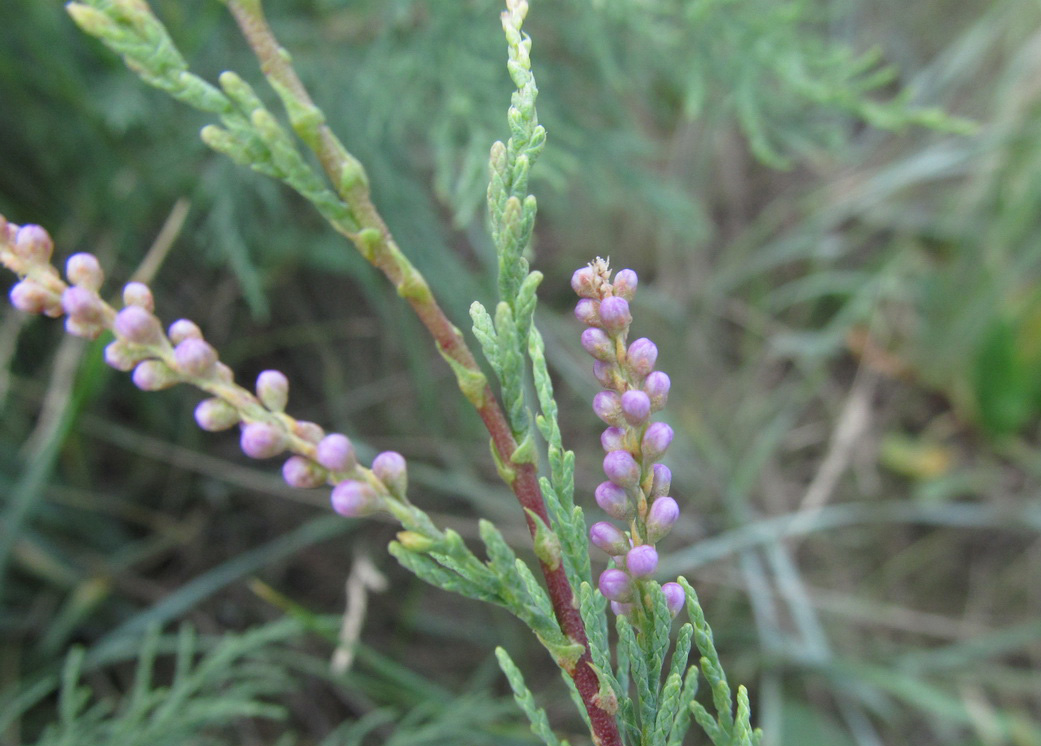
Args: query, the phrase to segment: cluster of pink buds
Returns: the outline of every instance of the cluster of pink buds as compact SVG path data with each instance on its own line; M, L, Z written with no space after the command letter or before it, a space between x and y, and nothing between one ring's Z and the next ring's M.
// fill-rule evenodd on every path
M0 215L0 262L21 278L10 291L10 300L18 310L56 317L65 316L68 333L93 340L110 330L115 339L105 347L105 361L114 368L131 373L134 384L146 392L160 390L185 382L211 395L197 406L194 417L201 428L215 432L240 426L240 445L246 456L262 459L288 455L281 472L291 487L306 488L333 485L332 506L339 514L356 518L390 507L390 501L406 502L406 462L400 454L390 451L377 455L370 470L358 465L351 440L339 433L328 434L317 424L296 419L285 413L290 383L282 372L270 369L259 374L254 392L235 384L231 369L220 361L216 349L205 340L199 327L187 318L173 322L165 333L154 311L153 292L142 282L129 282L122 291L123 308L118 312L99 295L105 277L96 256L88 253L73 254L66 262L66 283L51 263L53 241L45 229L36 225L16 226Z
M600 439L606 454L602 465L607 479L594 490L597 503L610 517L624 524L624 529L609 521L596 522L590 529L590 541L613 559L613 566L601 573L599 587L617 615L631 612L640 581L652 577L658 566L658 554L654 545L668 534L680 514L678 504L670 495L671 471L659 462L671 443L674 434L668 423L651 421L651 416L665 407L670 387L669 375L654 369L659 350L651 340L643 338L627 342L632 318L629 305L638 285L637 273L630 269L619 270L612 284L609 264L601 258L574 273L571 284L580 299L574 313L588 327L581 335L582 346L594 359L594 375L604 389L593 398L593 411L607 426ZM677 614L685 602L685 592L679 584L671 582L662 586L670 613Z

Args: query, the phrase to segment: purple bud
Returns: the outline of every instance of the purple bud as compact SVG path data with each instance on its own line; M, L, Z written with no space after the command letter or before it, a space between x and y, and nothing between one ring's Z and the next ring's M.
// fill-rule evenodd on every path
M630 614L633 608L633 604L629 603L622 603L615 601L610 601L610 607L613 613L617 616L624 616Z
M81 323L90 324L97 324L103 320L104 310L104 305L96 293L81 287L73 286L66 288L62 295L62 306L65 312L72 318Z
M675 582L669 582L662 585L661 589L665 597L668 610L673 618L681 611L686 601L686 595L685 591L681 585Z
M603 463L604 472L611 482L624 489L630 489L636 486L640 479L641 473L640 467L630 452L623 450L616 450L608 453L605 457Z
M313 488L325 484L326 474L322 468L309 459L298 455L293 455L283 465L282 470L283 478L288 485L295 488Z
M627 330L632 320L628 302L623 298L612 296L602 300L600 306L600 316L604 328L610 332L617 333Z
M331 501L334 511L346 517L359 517L369 515L379 510L382 502L374 489L366 483L355 480L346 480L336 485L332 491Z
M168 388L179 382L178 376L164 363L158 360L145 360L137 365L132 375L132 380L137 387L145 391L156 391Z
M46 313L52 316L61 315L62 310L61 299L53 293L32 279L26 279L15 284L12 288L9 295L12 306L26 313Z
M203 339L202 333L199 327L193 322L187 319L181 319L172 323L168 330L168 336L171 342L176 345L188 339Z
M632 576L638 578L647 577L653 574L657 568L658 562L658 554L655 548L649 544L645 544L631 549L626 556L626 566Z
M292 433L296 436L308 442L316 445L325 437L325 433L322 427L316 423L307 421L295 420L292 426Z
M622 412L627 422L631 425L636 426L644 424L647 420L650 414L651 408L651 401L647 394L639 390L629 390L622 394L621 399L621 406Z
M217 360L217 354L214 348L202 339L189 338L180 342L174 349L174 357L177 369L186 375L194 377L209 377L212 373Z
M652 466L653 479L649 497L654 498L664 496L670 492L672 475L670 469L663 464L657 463Z
M643 437L641 446L644 459L650 461L659 459L667 450L673 439L673 429L667 424L663 422L655 422L648 427Z
M646 524L648 543L654 544L667 535L679 517L680 510L676 500L668 496L662 496L654 500L647 515Z
M116 315L113 325L113 329L117 336L134 344L151 345L159 342L162 335L161 328L156 317L146 310L137 306L127 306Z
M588 326L600 327L599 301L586 298L582 298L576 305L574 313L577 319Z
M648 375L643 384L643 389L651 399L652 411L655 412L662 410L667 402L671 382L669 377L666 373L659 371L654 371Z
M616 392L610 391L602 391L595 395L593 401L593 411L602 421L611 426L619 426L624 423L624 419L622 415L621 398Z
M619 427L609 427L601 434L601 443L605 452L609 452L617 450L623 450L625 447L624 442L625 434L625 430Z
M269 410L273 412L283 412L287 404L289 383L287 377L278 370L267 370L259 373L256 384L256 392L262 404Z
M65 319L65 327L67 332L71 335L92 340L100 336L105 329L104 325L98 322L84 321L71 316Z
M283 452L287 445L287 435L283 430L271 424L262 422L252 422L246 424L242 429L240 443L243 452L249 457L258 459L269 458L276 456Z
M602 572L599 578L599 589L606 598L612 601L627 602L632 599L632 582L630 577L622 570L611 568Z
M605 521L601 521L592 525L589 531L589 537L592 544L611 556L623 555L629 548L629 540L623 532L614 525Z
M653 371L658 354L658 350L655 344L648 338L640 338L630 344L627 351L626 359L628 368L636 377L643 379Z
M153 294L146 284L139 282L131 282L124 286L123 293L123 299L124 305L129 306L131 305L140 307L152 313L155 307Z
M319 464L333 472L348 472L353 470L357 464L353 444L344 434L334 433L324 437L317 445L316 458Z
M69 257L66 263L66 276L70 283L96 293L100 288L105 278L98 259L91 253L76 253Z
M600 484L594 492L596 503L609 515L616 519L623 520L628 518L631 509L626 491L613 483L608 481Z
M638 277L636 272L631 269L623 269L616 274L613 283L613 291L615 295L631 301L635 294L638 283Z
M597 297L597 291L596 284L597 274L592 266L586 266L575 271L571 279L571 286L577 295L583 298L593 298Z
M593 373L598 382L606 389L616 389L621 388L622 384L619 374L619 370L617 366L614 362L606 362L595 360L593 366Z
M595 328L587 328L582 332L580 341L583 348L593 357L598 361L609 362L615 360L615 346L608 334L601 329Z
M21 226L17 231L12 248L16 255L29 262L37 264L45 264L49 262L53 249L53 241L45 229L38 225L31 224Z
M240 422L240 414L230 403L218 398L210 398L199 403L194 412L195 419L198 425L206 431L215 432L227 430Z
M387 488L390 493L399 498L404 497L407 490L407 468L405 459L400 453L393 451L386 451L377 455L372 463L372 471Z

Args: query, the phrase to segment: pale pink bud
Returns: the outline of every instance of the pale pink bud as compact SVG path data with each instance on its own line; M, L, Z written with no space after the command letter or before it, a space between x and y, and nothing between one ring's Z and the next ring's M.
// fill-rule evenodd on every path
M603 327L611 333L619 333L628 329L632 320L628 302L623 298L612 296L602 300L600 304L600 316Z
M649 338L640 338L631 343L627 351L626 360L627 366L634 375L641 379L650 374L653 370L658 354L657 346Z
M140 307L149 312L153 312L155 307L154 298L150 289L146 284L139 282L131 282L124 286L123 293L123 302L126 307L131 305Z
M291 428L294 435L312 444L317 444L325 437L325 433L322 427L313 422L296 420Z
M592 544L611 556L623 555L629 548L629 539L623 532L614 525L604 520L593 524L589 531L589 537Z
M604 472L611 482L624 489L630 489L636 486L640 478L641 468L630 452L623 450L617 450L608 453L605 457L603 463Z
M682 609L686 601L686 592L680 584L675 582L667 582L660 587L665 596L667 607L672 617L675 618Z
M346 517L360 517L372 514L382 508L382 499L370 485L356 480L346 480L336 485L332 491L331 500L334 511Z
M106 328L102 323L94 321L84 321L70 316L65 319L65 327L67 332L72 335L86 339L97 339Z
M338 433L333 433L326 436L318 443L316 453L318 463L333 472L348 472L353 470L357 464L354 447L350 440L345 435Z
M592 356L597 360L607 362L615 360L615 346L608 334L601 329L595 328L587 328L582 332L580 340L582 347Z
M575 271L571 279L571 286L577 295L583 298L597 298L597 290L596 286L597 272L590 266L586 266Z
M625 423L622 415L621 402L621 398L616 392L610 391L602 391L595 395L593 402L593 411L599 418L607 424L613 426L619 426Z
M137 387L146 391L156 391L168 388L178 383L180 379L166 364L158 360L145 360L137 365L132 375L132 380Z
M62 311L61 298L51 292L35 281L27 278L15 284L12 288L9 295L12 306L26 313L45 313L50 316L60 316Z
M650 493L651 498L666 496L670 492L672 475L671 470L663 464L657 463L652 466L653 478Z
M639 390L630 390L623 393L621 397L621 409L624 417L629 424L635 426L641 425L647 421L651 411L651 401L647 394Z
M137 364L148 356L133 351L128 345L118 340L116 340L107 345L104 352L105 362L112 368L125 372L132 370Z
M611 568L601 572L598 585L601 592L609 601L627 602L632 599L632 582L630 577L622 570Z
M638 284L638 277L636 272L631 269L623 269L617 273L612 284L614 295L621 297L629 301L633 300Z
M601 443L605 452L625 449L625 430L620 427L609 427L601 434Z
M629 572L633 577L638 578L648 577L654 573L657 568L658 562L658 554L655 548L650 545L641 545L630 550L626 556L626 566Z
M648 427L643 437L641 445L643 457L648 461L658 460L667 450L673 439L673 429L664 422L655 422Z
M145 345L154 345L162 339L162 331L158 319L148 311L138 306L127 306L117 313L113 325L113 330L117 336L131 343Z
M222 431L230 428L239 423L241 418L239 412L228 402L218 398L211 398L202 401L197 405L194 414L197 423L202 429L212 432Z
M407 472L406 461L402 455L394 451L386 451L377 455L372 463L372 471L387 488L390 493L399 498L404 497L407 489Z
M593 373L598 382L606 389L618 389L622 387L622 383L618 366L613 362L607 362L596 360L593 365Z
M96 293L100 288L104 280L104 274L98 260L92 253L76 253L69 257L66 263L66 277L70 283Z
M53 242L47 231L39 225L29 224L20 227L17 231L12 248L15 254L28 262L36 264L44 264L49 263L53 248Z
M172 323L168 330L168 336L172 344L176 345L187 339L203 339L203 334L197 325L193 322L187 319L181 319Z
M217 361L217 354L215 349L205 341L200 339L189 338L180 342L174 349L174 358L178 369L186 375L194 377L209 377L214 371L214 367Z
M266 370L259 374L256 384L256 392L262 404L269 410L273 412L283 412L287 404L289 383L287 377L278 370Z
M66 314L82 324L96 324L103 320L104 305L96 293L81 287L73 286L65 289L62 295L62 306Z
M643 384L643 389L650 397L653 413L663 409L667 401L671 383L669 376L665 373L660 371L654 371L648 375Z
M293 455L283 465L282 470L283 478L288 485L295 488L311 488L323 485L326 481L326 472L321 467L305 457Z
M240 441L241 448L246 455L252 458L260 459L273 457L278 455L284 451L287 445L287 436L283 430L272 424L260 422L253 422L245 425L242 429Z
M600 327L599 301L586 298L582 298L576 305L574 313L577 319L588 326Z
M662 496L654 500L648 513L646 521L646 526L649 543L653 544L657 542L668 534L679 517L680 510L677 501L669 496Z

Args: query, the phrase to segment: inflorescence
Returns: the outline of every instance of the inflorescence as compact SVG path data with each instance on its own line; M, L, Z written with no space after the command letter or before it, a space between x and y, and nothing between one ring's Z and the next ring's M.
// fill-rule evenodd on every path
M590 541L612 558L614 564L600 575L598 586L616 614L629 614L638 600L640 582L651 577L657 569L658 555L655 544L668 534L680 514L676 500L670 496L671 470L659 461L671 443L674 431L666 422L651 422L651 416L664 408L671 384L668 374L654 369L659 350L650 339L642 338L626 343L632 319L629 304L637 289L638 276L631 268L618 271L612 284L608 262L600 258L575 272L570 283L580 298L574 315L588 327L581 335L582 346L594 359L594 375L604 389L593 398L593 411L608 426L600 438L606 455L602 466L608 479L595 488L595 501L610 517L623 523L627 531L608 521L596 522L589 530ZM684 588L671 581L661 587L673 617L681 610L686 598Z
M215 432L240 426L240 446L246 455L260 460L289 454L281 470L286 483L298 489L332 485L331 506L343 516L360 517L406 502L407 475L405 459L391 450L377 455L370 470L357 463L354 446L345 434L326 434L319 425L286 415L289 382L282 372L270 369L259 374L254 393L234 383L232 370L221 361L196 324L186 318L173 322L165 333L155 313L153 294L145 283L131 281L122 290L123 307L118 312L99 295L105 276L95 255L77 252L66 261L66 283L52 264L53 241L45 229L36 225L14 225L0 215L0 262L21 277L9 292L12 304L21 311L65 318L68 333L93 340L110 330L116 338L105 347L105 361L112 367L132 374L132 380L141 390L156 391L181 383L190 384L212 395L197 406L194 417L201 428Z

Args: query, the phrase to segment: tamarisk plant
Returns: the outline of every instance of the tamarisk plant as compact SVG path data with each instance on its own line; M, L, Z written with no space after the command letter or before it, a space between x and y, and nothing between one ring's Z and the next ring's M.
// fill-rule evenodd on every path
M242 451L254 459L283 458L282 473L289 486L303 488L329 487L332 509L351 518L385 511L403 528L388 550L406 569L439 588L503 607L529 626L556 662L596 745L679 745L694 719L717 746L760 743L761 733L751 728L748 694L742 686L733 695L695 591L684 578L658 585L656 543L667 534L679 515L668 468L661 461L674 435L667 423L650 419L665 407L670 387L669 375L655 369L658 348L646 337L628 343L637 275L626 268L612 277L608 263L600 258L573 274L577 318L587 326L580 343L594 359L593 371L604 390L593 399L593 410L608 426L602 436L606 480L595 490L595 501L616 523L600 521L587 530L583 508L574 501L574 454L564 448L542 339L533 322L541 273L531 270L524 254L530 242L538 203L528 191L529 174L547 139L535 108L537 90L530 60L531 39L521 30L528 8L525 0L509 0L501 18L508 48L508 70L516 88L508 114L510 138L491 147L488 199L491 233L498 257L498 301L492 310L475 301L470 309L474 334L499 386L497 397L462 334L442 311L429 285L398 246L371 199L365 169L330 130L265 19L259 0L225 1L285 110L288 129L237 73L223 72L217 87L191 72L166 30L144 0L89 0L66 5L75 23L116 52L147 83L217 118L200 132L206 145L242 164L280 180L302 195L389 280L429 331L463 393L487 427L497 471L523 507L543 583L489 521L480 521L483 560L453 530L440 528L408 495L407 464L399 452L383 451L367 466L358 462L351 440L287 413L289 382L279 370L262 371L252 389L240 385L196 324L183 318L163 329L150 288L136 281L123 287L119 308L104 300L102 268L94 254L76 253L66 260L64 278L52 264L53 240L40 225L17 225L0 216L0 261L20 278L10 291L11 303L23 311L64 318L68 333L92 340L110 334L104 359L149 392L186 382L208 394L194 412L199 426L211 432L239 427ZM534 731L546 744L561 744L507 652L499 647L495 655ZM589 542L607 554L610 566L592 583ZM696 699L701 674L708 683L714 714ZM614 657L608 639L608 601L618 636ZM673 619L685 608L689 617L672 640ZM317 155L322 172L309 165L301 146ZM698 664L688 662L693 645L701 653Z

